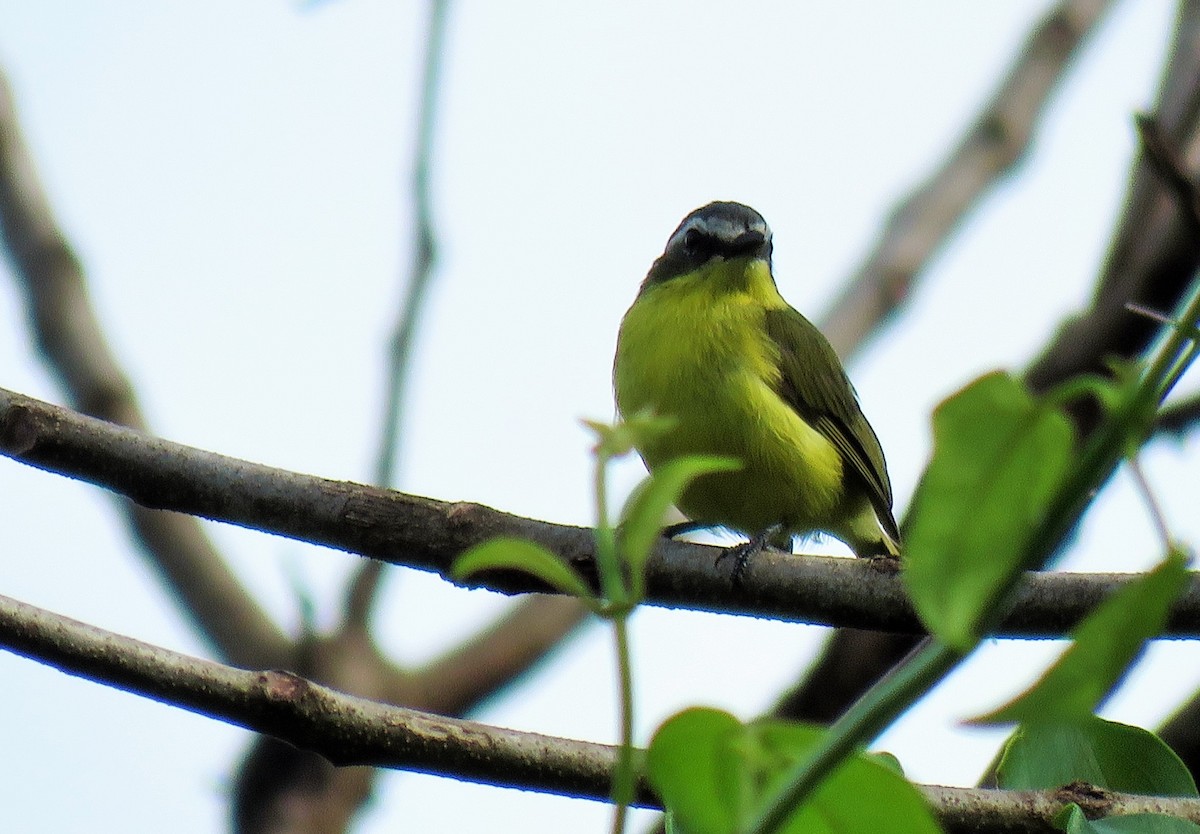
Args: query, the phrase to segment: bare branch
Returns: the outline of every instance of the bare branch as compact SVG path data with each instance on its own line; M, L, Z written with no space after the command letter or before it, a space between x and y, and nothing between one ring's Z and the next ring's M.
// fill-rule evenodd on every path
M539 541L588 576L594 576L591 530L518 517L472 503L447 503L383 489L286 471L176 444L0 389L0 453L25 463L96 484L151 505L286 536L450 576L452 561L466 548L501 534ZM898 575L868 560L795 555L770 550L755 558L737 588L717 562L718 548L664 539L647 565L648 600L654 604L907 633L921 632ZM1028 576L1013 612L998 631L1001 636L1041 637L1062 635L1130 575L1037 573ZM1200 635L1200 582L1195 581L1173 609L1166 633L1173 636ZM525 574L494 571L471 583L507 593L549 590Z
M893 211L878 242L821 321L821 328L841 355L847 357L910 295L912 282L990 188L1013 170L1028 150L1036 125L1074 56L1113 4L1112 0L1065 0L1054 7L1033 29L1003 81L939 169Z
M44 357L73 402L85 413L140 429L146 426L128 380L108 347L88 296L81 264L57 224L20 131L11 90L5 78L0 75L0 231L26 299L33 330ZM195 519L151 511L127 502L119 503L144 554L185 607L199 630L223 656L232 662L253 666L278 664L288 656L288 644L281 632L244 590Z
M56 668L275 737L341 765L372 765L430 773L461 779L603 801L609 793L616 752L612 746L518 731L391 706L344 694L284 671L246 671L191 657L118 635L0 596L0 645ZM1090 817L1138 813L1160 813L1200 823L1200 800L1074 791L1023 792L919 786L948 831L1053 832L1052 819L1069 802L1079 802ZM636 805L658 808L658 800L645 782L639 784Z
M286 671L246 671L187 656L94 627L0 596L0 642L17 653L79 675L284 740L297 747L318 753L337 765L370 765L405 769L512 787L531 787L571 796L601 798L607 795L609 775L616 757L614 747L503 729L379 703L333 690ZM643 788L639 801L646 805L654 800Z

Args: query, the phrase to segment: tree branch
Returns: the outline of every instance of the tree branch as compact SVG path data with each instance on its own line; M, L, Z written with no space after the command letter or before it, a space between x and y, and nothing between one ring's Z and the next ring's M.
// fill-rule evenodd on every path
M91 626L0 596L0 645L56 668L275 737L339 764L382 766L601 801L608 799L616 747L519 731L390 706L348 695L283 671L246 671L191 657ZM1053 832L1052 819L1069 801L1081 804L1090 817L1136 813L1160 813L1200 823L1200 800L1073 791L1017 792L918 785L948 832ZM644 781L638 787L636 805L658 808L658 800Z
M1029 148L1036 125L1075 55L1113 4L1112 0L1063 0L1036 24L998 88L936 172L893 210L874 248L848 281L844 289L819 324L841 356L850 356L907 298L919 273L993 186L1017 167Z
M448 775L462 779L513 787L531 787L565 795L599 799L607 796L609 774L615 761L615 747L510 730L379 703L333 690L286 671L247 671L188 656L87 625L5 597L0 597L0 642L17 653L74 674L284 740L297 747L318 753L337 765L373 765ZM644 805L654 801L644 787L638 799Z
M286 471L176 444L0 389L0 453L24 463L103 486L146 504L291 537L389 562L437 572L450 581L451 562L466 548L499 535L513 535L541 542L587 576L594 576L591 530L522 518L472 503L448 503L383 489ZM737 588L716 561L720 548L663 540L646 567L650 602L657 605L749 614L788 620L910 633L922 633L897 574L869 560L793 555L771 550L755 558ZM1015 608L998 633L1002 636L1033 637L1061 636L1129 575L1036 573L1027 577ZM1200 584L1196 579L1174 607L1166 632L1171 636L1200 635ZM491 572L467 584L509 593L549 590L528 575L514 572Z

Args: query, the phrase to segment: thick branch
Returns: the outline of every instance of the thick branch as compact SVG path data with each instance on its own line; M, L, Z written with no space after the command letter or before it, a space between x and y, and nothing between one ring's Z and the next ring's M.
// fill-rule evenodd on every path
M312 542L386 561L449 575L453 559L466 548L499 535L521 536L544 544L586 575L593 575L591 530L514 516L476 504L443 502L378 488L275 469L154 438L0 388L0 453L37 467L87 481L121 493L138 502ZM649 601L658 605L748 614L805 622L912 633L921 632L897 574L870 561L764 552L752 562L743 582L734 588L726 567L716 565L717 548L663 540L647 566ZM998 632L1003 636L1040 637L1061 635L1128 577L1120 574L1044 574L1028 576L1015 609ZM1200 582L1195 581L1174 608L1167 631L1173 636L1200 635ZM548 590L523 573L499 572L479 577L474 584L507 593Z
M247 671L187 656L100 629L0 596L0 642L17 653L81 676L282 739L300 748L317 752L335 764L384 766L439 774L504 786L535 788L560 794L598 799L605 797L616 750L612 747L521 732L390 706L339 692L286 671ZM650 805L654 799L643 789L639 802Z
M56 668L285 740L337 763L382 766L596 800L606 800L616 755L615 747L507 729L390 706L344 694L284 671L246 671L191 657L118 635L0 596L0 645ZM1069 791L1015 792L928 786L921 788L948 831L1052 832L1051 820L1067 802L1079 802L1091 816L1153 812L1200 822L1200 800L1108 794L1080 796ZM643 782L636 804L657 808L658 800Z

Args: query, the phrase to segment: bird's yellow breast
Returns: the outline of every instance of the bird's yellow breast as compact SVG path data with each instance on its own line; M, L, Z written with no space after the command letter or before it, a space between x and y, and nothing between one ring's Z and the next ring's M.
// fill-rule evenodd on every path
M646 289L627 313L621 327L614 370L615 392L619 409L625 416L646 409L677 419L676 429L639 450L650 469L682 454L725 454L741 459L741 471L708 475L696 480L680 501L680 509L696 521L727 526L752 534L780 522L793 531L820 527L843 499L842 460L833 444L808 424L776 393L780 379L778 348L765 332L765 310L787 306L775 287L765 260L719 262Z

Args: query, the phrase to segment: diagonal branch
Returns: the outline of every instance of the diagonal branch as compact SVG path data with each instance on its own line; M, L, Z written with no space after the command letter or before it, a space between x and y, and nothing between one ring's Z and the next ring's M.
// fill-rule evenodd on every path
M109 632L0 596L0 646L56 668L281 739L341 765L357 764L391 767L600 801L608 798L617 750L612 746L518 731L376 703L327 688L285 671L245 671L191 657ZM1052 820L1068 802L1080 802L1089 818L1134 813L1160 813L1200 823L1200 800L1074 791L1027 792L919 786L948 832L987 830L1039 834L1054 831ZM640 783L635 805L659 807L650 786Z
M937 171L893 210L874 248L849 280L820 325L841 356L848 357L910 296L913 283L927 264L995 184L1013 171L1027 152L1038 122L1075 55L1114 4L1113 0L1063 0L1036 24L1001 83Z
M0 232L30 312L32 328L45 360L79 409L96 417L141 429L145 424L128 379L108 347L88 297L82 266L56 222L19 128L12 92L6 80L0 75ZM145 509L127 501L119 503L143 553L188 612L198 629L222 656L237 664L266 667L280 663L289 655L288 643L280 631L245 591L195 519Z
M168 442L0 389L0 453L28 464L100 485L151 505L261 530L450 576L452 562L464 549L502 534L523 537L545 545L587 576L594 576L591 530L518 517L476 504L442 502L378 488L290 472ZM663 540L646 567L651 604L917 634L921 629L902 587L900 576L867 560L794 555L768 550L755 559L737 587L717 561L720 548ZM1060 635L1127 579L1128 575L1031 573L1013 611L998 632L1001 636L1044 637ZM1173 636L1200 635L1200 582L1196 581L1174 607L1166 633ZM505 593L548 590L526 574L494 571L472 582Z

